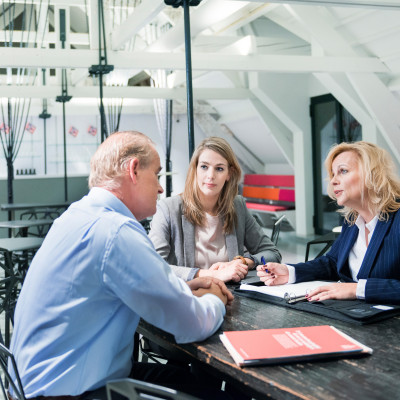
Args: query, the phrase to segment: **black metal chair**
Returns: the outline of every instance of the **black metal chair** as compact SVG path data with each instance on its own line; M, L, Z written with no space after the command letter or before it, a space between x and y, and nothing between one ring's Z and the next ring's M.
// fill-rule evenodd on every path
M7 239L0 239L0 313L5 313L5 345L9 347L10 339L10 328L13 321L14 311L21 287L33 256L43 241L43 239L37 238L9 238Z
M50 220L54 220L60 216L62 212L61 210L52 208L44 208L46 209L31 210L24 212L20 214L20 220L44 220L48 219ZM28 231L29 236L44 237L46 236L51 226L50 224L48 225L40 225L32 227Z
M336 239L340 234L340 232L334 231L332 231L327 234L315 239L308 242L306 246L305 262L307 262L309 258L310 246L315 245L324 244L325 246L319 252L316 256L315 258L317 258L321 256L327 252L330 248Z
M172 389L157 385L137 380L127 378L125 379L117 380L108 382L106 386L108 400L112 400L121 399L121 396L128 400L139 400L143 399L162 400L198 400L195 397Z
M271 240L275 245L276 246L278 242L281 226L286 217L286 215L283 215L274 223L272 232L271 236Z
M18 371L14 356L4 344L0 342L0 369L2 373L0 375L0 382L2 390L4 396L4 400L8 398L7 393L8 388L12 387L12 394L14 399L19 400L26 400L26 398ZM15 377L16 375L17 384L15 384L8 370L8 363L12 366Z

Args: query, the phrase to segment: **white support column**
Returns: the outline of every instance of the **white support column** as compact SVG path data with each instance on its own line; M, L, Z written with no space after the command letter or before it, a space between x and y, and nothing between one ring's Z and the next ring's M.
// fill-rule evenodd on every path
M291 90L291 98L274 90L275 78L264 74L262 81L259 74L250 75L250 90L257 96L257 100L252 100L252 104L258 112L260 117L271 132L289 163L293 167L295 176L296 214L296 235L301 236L306 236L314 233L313 222L313 193L312 170L311 129L308 113L308 105L309 101L306 93L307 81L303 83L304 87L301 96L301 91ZM285 80L290 78L285 76Z

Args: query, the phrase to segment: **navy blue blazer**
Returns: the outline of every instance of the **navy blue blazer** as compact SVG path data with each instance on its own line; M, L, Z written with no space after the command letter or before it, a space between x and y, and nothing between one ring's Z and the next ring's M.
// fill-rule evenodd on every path
M365 254L357 279L366 279L365 300L370 303L400 304L400 211L390 214L388 221L378 221ZM301 282L315 280L340 280L346 282L353 282L350 271L348 261L349 254L357 238L359 228L355 225L351 226L345 222L342 227L342 232L336 240L327 254L311 261L294 265L296 273L296 282Z

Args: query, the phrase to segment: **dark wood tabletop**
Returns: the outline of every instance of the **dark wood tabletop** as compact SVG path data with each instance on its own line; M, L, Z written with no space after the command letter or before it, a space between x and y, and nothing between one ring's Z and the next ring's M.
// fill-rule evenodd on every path
M339 321L297 310L286 308L244 297L236 296L233 305L228 308L224 322L219 331L204 342L178 345L171 335L141 320L137 331L160 345L170 350L186 354L190 361L200 363L210 369L213 374L239 385L249 394L258 399L334 400L341 399L345 400L356 399L371 400L400 398L400 317L396 317L380 322L362 326ZM234 362L220 340L218 335L223 331L308 326L314 325L332 325L373 349L374 354L348 358L288 364L282 365L240 368Z

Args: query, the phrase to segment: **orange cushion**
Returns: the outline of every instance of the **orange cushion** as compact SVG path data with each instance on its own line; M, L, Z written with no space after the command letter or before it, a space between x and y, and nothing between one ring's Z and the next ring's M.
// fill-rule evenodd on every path
M273 200L279 200L279 189L274 188L270 188L254 187L245 186L243 189L243 196L247 198L255 198Z

